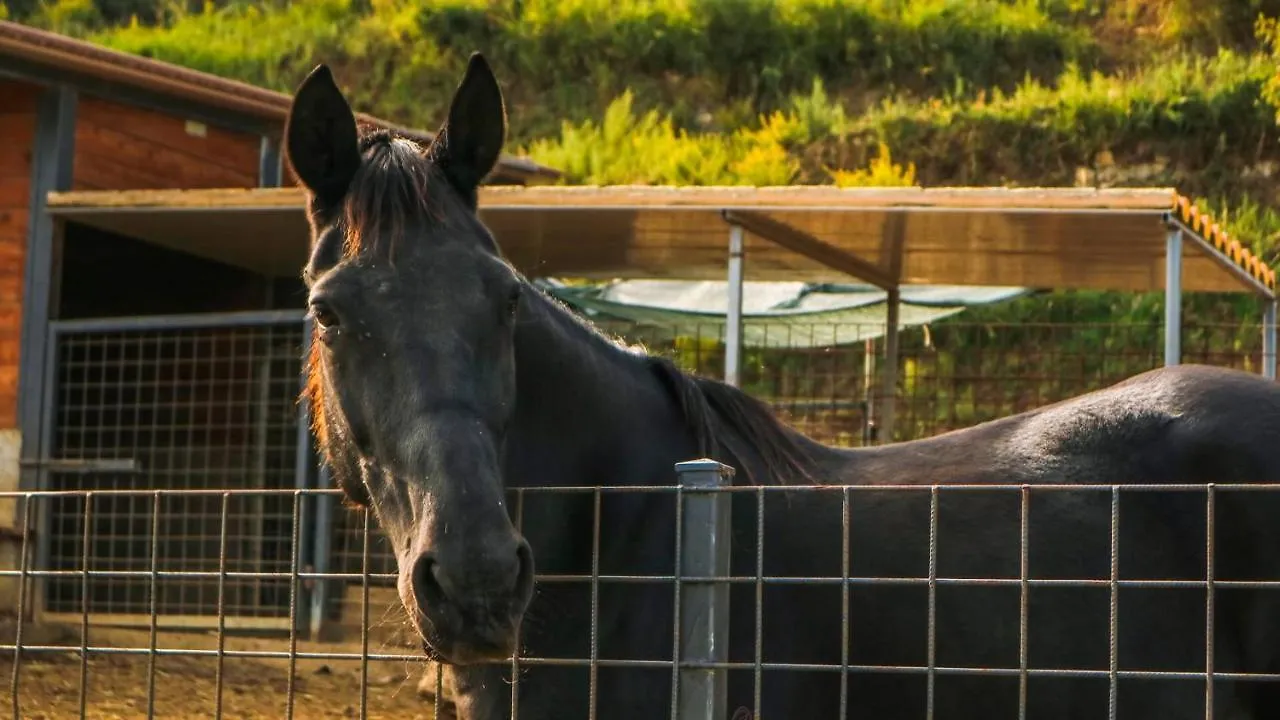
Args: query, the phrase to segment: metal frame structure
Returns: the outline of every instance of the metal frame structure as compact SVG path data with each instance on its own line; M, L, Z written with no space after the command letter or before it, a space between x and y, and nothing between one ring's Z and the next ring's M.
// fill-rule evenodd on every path
M1181 364L1181 291L1183 271L1183 255L1185 244L1190 241L1200 250L1216 260L1235 275L1243 285L1259 296L1264 304L1263 347L1263 359L1262 374L1269 379L1277 380L1277 338L1276 319L1278 298L1274 284L1263 282L1241 267L1242 251L1238 242L1232 241L1210 220L1184 199L1180 199L1176 213L1170 212L1165 217L1168 233L1166 248L1165 338L1165 365Z
M57 314L58 286L63 224L48 214L46 204L50 192L68 189L71 185L74 162L77 93L64 85L46 88L38 107L37 132L33 150L29 225L24 269L23 314L19 353L19 372L20 382L18 422L24 437L21 449L20 487L37 488L34 474L44 458L40 427L46 380L49 323Z
M741 342L742 284L746 278L742 234L745 229L762 238L876 286L887 292L884 363L882 367L877 430L885 441L891 441L894 418L896 380L898 375L899 302L903 248L900 213L890 217L898 218L897 228L890 231L890 266L888 271L785 224L758 214L727 210L721 212L730 229L728 276L728 321L726 329L725 381L737 385L741 372ZM1180 365L1182 356L1182 320L1181 313L1184 243L1190 242L1231 272L1264 302L1263 352L1262 375L1271 380L1277 379L1277 296L1274 285L1241 268L1240 244L1235 244L1235 257L1229 255L1228 241L1207 218L1203 221L1204 235L1198 228L1202 226L1199 213L1185 202L1180 206L1186 220L1171 213L1164 216L1167 233L1165 256L1165 281L1164 366Z
M674 614L671 660L600 659L593 644L589 657L513 657L516 665L589 668L593 699L598 668L669 669L672 679L671 720L721 720L725 717L728 670L749 671L755 678L754 713L759 715L763 672L828 672L840 674L841 718L848 705L851 674L908 674L926 677L926 718L933 718L935 679L952 674L1016 678L1019 685L1019 718L1026 714L1029 679L1041 677L1089 677L1107 681L1110 720L1118 720L1116 699L1121 682L1130 678L1201 683L1204 689L1206 719L1212 718L1216 681L1280 682L1280 675L1219 670L1214 667L1215 595L1224 589L1280 587L1280 578L1234 580L1217 576L1214 541L1214 502L1226 492L1280 492L1278 485L1096 485L732 486L732 469L703 458L675 465L678 481L673 486L532 488L516 490L512 508L524 508L525 495L588 493L595 499L597 534L602 495L618 493L663 493L676 495L674 572L670 575L603 575L595 562L587 575L539 575L537 582L589 584L594 597L602 583L667 583L673 588ZM0 652L12 656L11 694L14 717L22 715L22 663L29 656L69 654L80 666L80 717L86 717L92 655L144 658L148 669L145 703L150 714L156 711L156 666L158 659L185 656L216 662L216 715L220 718L228 659L284 659L289 663L283 714L294 717L299 660L354 661L360 664L359 718L370 711L370 667L373 662L420 663L417 650L370 652L369 554L372 520L369 510L359 511L364 563L358 572L327 574L307 567L306 541L301 532L313 498L335 496L339 490L300 488L269 490L126 490L0 493L0 497L21 497L29 521L37 504L68 498L82 499L81 528L89 548L95 504L111 497L135 495L152 508L150 528L151 563L147 568L128 571L96 570L87 551L76 569L52 570L41 563L29 537L24 537L19 568L0 571L0 577L15 578L26 591L38 580L61 577L77 580L86 588L94 577L126 577L147 583L153 602L145 645L112 645L91 639L89 607L68 620L79 622L79 643L27 640L20 624ZM928 595L924 665L860 665L852 663L846 643L839 664L780 662L763 656L758 639L752 662L728 661L729 586L743 583L756 588L755 631L774 619L765 616L759 603L763 586L804 584L840 587L843 608L838 622L846 638L850 633L849 598L853 587L872 585L924 586ZM818 493L839 504L842 519L840 538L843 567L838 576L778 577L765 574L761 552L753 575L735 576L730 572L730 501L734 494L746 494L762 519L766 496L778 493ZM159 640L154 600L162 584L196 577L217 583L220 598L229 582L264 575L290 584L290 630L286 649L229 649L226 617L219 614L214 648L169 647ZM1203 495L1206 521L1206 559L1201 578L1122 579L1119 569L1120 506L1124 493L1189 493ZM952 577L939 574L939 507L942 494L1005 493L1017 497L1020 507L1020 571L1017 577ZM1206 622L1190 631L1205 633L1203 668L1171 670L1121 666L1118 594L1124 588L1203 591ZM1108 540L1110 569L1106 576L1074 579L1031 577L1029 567L1032 494L1101 493L1110 499ZM941 587L1004 587L1019 590L1017 666L991 667L941 665L936 650L939 623L936 594ZM1110 594L1107 667L1036 667L1028 653L1029 590L1035 587L1103 588ZM851 576L851 511L860 495L869 491L927 496L928 572L919 576ZM227 510L232 500L245 495L275 496L288 501L293 525L287 569L272 573L246 573L227 569ZM211 570L163 570L156 561L163 498L195 494L221 500L221 562ZM362 583L362 632L359 651L301 649L305 588L323 579ZM437 672L435 700L438 713L444 692ZM255 685L252 692L267 704L268 687ZM762 521L757 519L757 543L768 541ZM518 720L517 684L513 686L512 719ZM116 686L117 697L130 689Z
M164 334L206 330L244 331L257 329L294 328L301 340L300 366L309 350L311 323L302 310L271 310L261 311L50 321L47 325L48 350L43 354L43 395L41 399L38 432L28 436L43 455L25 464L23 491L51 492L54 474L75 473L81 476L148 472L138 458L55 457L56 444L59 368L64 359L59 355L63 338L80 337L99 346L103 337L115 336L118 347L142 346L145 335L156 334L155 342L166 343ZM324 566L332 524L333 510L330 500L322 496L308 501L307 526L299 530L301 550L310 565ZM299 403L293 440L293 487L298 490L314 489L321 478L317 476L318 463L313 449L307 404ZM235 617L217 608L206 607L203 612L163 616L160 626L191 627L227 627L287 629L287 618ZM257 416L253 423L252 454L265 454L267 421L263 410L269 402L270 347L251 392L256 395ZM53 560L49 514L27 515L23 508L18 511L34 524L24 525L28 537L33 527L46 529L36 534L35 563L48 568ZM324 582L315 582L314 603L299 609L293 620L302 624L294 630L311 628L318 633L320 617L312 618L312 609L322 607ZM38 586L27 608L44 621L67 620L67 614L46 609L43 588ZM118 625L140 625L148 621L143 613L110 613L109 621ZM295 398L305 382L305 377L299 376L288 397ZM260 358L240 358L206 357L207 363ZM176 495L198 496L203 491L175 490ZM259 459L257 476L266 477ZM121 379L116 392L127 389ZM240 493L247 498L254 493L250 490ZM181 344L180 337L166 342ZM117 362L116 373L124 372Z

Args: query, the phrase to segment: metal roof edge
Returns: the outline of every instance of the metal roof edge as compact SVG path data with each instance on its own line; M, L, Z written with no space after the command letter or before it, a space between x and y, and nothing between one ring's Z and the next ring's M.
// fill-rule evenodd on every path
M1168 214L1174 219L1178 220L1187 228L1196 233L1212 247L1222 253L1224 257L1274 293L1276 287L1276 271L1237 240L1233 238L1213 220L1207 212L1201 210L1190 197L1178 193Z

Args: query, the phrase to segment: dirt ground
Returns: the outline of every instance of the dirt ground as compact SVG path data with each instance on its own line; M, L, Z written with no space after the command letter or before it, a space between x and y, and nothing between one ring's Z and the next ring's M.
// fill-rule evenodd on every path
M89 655L86 713L80 714L80 660L78 649L64 653L27 653L21 658L18 688L19 716L25 720L48 720L85 717L94 720L118 720L148 717L148 657L144 655ZM285 719L288 699L288 663L285 659L224 658L221 718L253 720ZM352 661L298 660L295 674L294 719L360 718L360 663ZM216 718L216 657L157 656L154 718ZM368 664L367 717L373 720L432 720L434 699L418 691L425 672L429 672L425 687L434 689L434 669L420 662L372 661ZM148 647L149 637L146 631L91 627L90 645L112 647ZM79 627L42 628L29 634L24 630L24 643L79 646ZM157 639L158 648L216 648L215 634L160 632ZM225 646L229 650L288 650L287 639L227 636ZM8 714L13 703L11 685L14 660L12 652L0 653L0 714ZM314 643L298 641L299 652L360 652L360 643ZM370 653L412 654L412 649L370 641ZM452 714L444 711L441 720Z

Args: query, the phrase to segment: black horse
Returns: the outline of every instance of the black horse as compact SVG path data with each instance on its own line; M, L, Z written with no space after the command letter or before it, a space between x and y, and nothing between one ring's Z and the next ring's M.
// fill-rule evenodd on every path
M462 718L508 718L513 710L510 654L542 659L585 658L597 658L661 661L645 667L541 662L520 666L517 703L520 719L586 718L592 693L598 718L654 720L669 714L674 604L670 583L601 583L594 604L589 584L534 582L534 558L541 576L591 573L596 543L600 575L672 575L675 511L673 493L603 495L597 536L593 494L525 493L518 532L508 493L519 488L673 485L675 462L712 455L737 469L737 483L776 486L763 504L763 567L757 568L757 491L734 497L733 574L841 578L848 519L849 616L842 618L842 584L764 584L760 655L765 663L924 667L932 661L937 673L764 669L756 686L756 586L733 585L730 654L730 707L736 718L756 708L764 720L834 718L845 701L851 718L921 718L930 697L937 719L1012 718L1024 702L1030 718L1106 718L1114 678L1120 718L1201 718L1206 700L1206 618L1211 618L1216 718L1271 718L1280 706L1276 683L1231 678L1228 673L1280 673L1277 591L1228 581L1278 579L1277 504L1266 492L1119 492L1118 578L1187 582L1119 586L1114 620L1116 675L1111 679L1112 585L1020 584L1024 568L1031 579L1110 579L1113 567L1111 486L1163 483L1262 483L1280 480L1272 455L1280 444L1280 388L1258 376L1190 365L1154 371L1073 400L933 438L854 451L825 447L778 423L765 406L731 386L680 372L671 362L608 339L526 282L503 258L477 213L477 187L499 159L506 125L502 92L484 59L472 56L442 129L428 148L383 132L361 133L329 70L321 65L298 88L287 124L287 157L307 192L314 247L304 272L315 329L309 394L319 446L351 503L372 507L399 560L399 592L428 654L446 663ZM915 491L786 489L805 485L909 484ZM1207 592L1206 515L1213 503L1213 591ZM930 491L933 484L1012 484L1012 490ZM926 578L932 561L938 584L919 582L858 582L858 578ZM1033 487L1050 484L1105 486L1075 493ZM962 585L946 578L1007 578L1015 582ZM963 673L956 668L1004 668L1005 672Z

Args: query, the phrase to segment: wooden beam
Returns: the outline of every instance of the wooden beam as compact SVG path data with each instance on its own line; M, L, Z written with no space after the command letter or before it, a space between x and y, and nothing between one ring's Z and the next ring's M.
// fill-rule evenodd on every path
M602 210L737 210L880 211L896 209L915 212L931 211L999 213L1038 212L1081 214L1148 213L1158 218L1173 209L1175 193L1171 189L977 188L841 188L830 186L735 187L675 186L523 186L487 185L480 188L480 206L491 209L533 208L563 210L597 209ZM82 191L61 194L50 202L54 206L179 206L302 205L302 191L296 187L277 191L216 189L202 190Z
M886 214L885 222L882 233L882 254L881 262L888 267L888 274L893 280L895 284L901 284L904 255L907 216L903 211L894 211Z
M895 289L898 283L889 273L875 265L809 234L759 213L727 210L721 214L728 223L739 226L757 236L831 268L865 281L887 291Z

